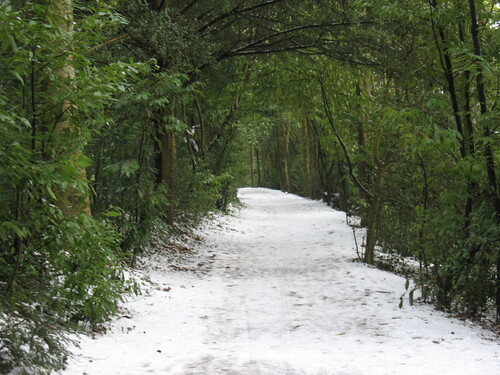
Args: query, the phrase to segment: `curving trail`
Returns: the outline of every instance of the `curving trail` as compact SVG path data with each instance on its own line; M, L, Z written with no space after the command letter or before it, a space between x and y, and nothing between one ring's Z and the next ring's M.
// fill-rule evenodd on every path
M213 375L217 374L252 375L308 374L313 375L468 374L500 373L500 342L490 333L450 318L428 306L398 307L405 280L397 276L352 261L355 255L351 228L345 224L345 215L318 202L271 190L246 188L239 191L239 197L246 207L234 216L223 217L204 232L205 242L196 245L197 255L180 266L192 271L172 271L172 259L166 256L147 259L139 277L150 279L149 293L123 304L128 314L112 323L107 334L93 339L83 337L80 349L72 349L75 353L63 375L160 374L187 375Z

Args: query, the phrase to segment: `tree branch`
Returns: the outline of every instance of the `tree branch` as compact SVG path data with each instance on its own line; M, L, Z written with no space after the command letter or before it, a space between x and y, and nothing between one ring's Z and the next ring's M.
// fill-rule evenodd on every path
M184 14L190 9L198 2L201 0L193 0L188 4L181 10L178 13L178 15L182 15Z
M91 48L90 47L90 51L92 51L96 50L105 46L124 39L128 38L130 35L127 33L118 36Z
M251 11L257 9L265 7L284 1L285 0L269 0L264 2L238 10L240 5L238 5L228 12L222 14L218 16L200 28L198 32L202 33L209 28L218 22L226 18L239 14Z
M323 102L325 113L332 129L343 150L349 169L349 174L359 189L363 191L369 198L373 198L373 194L366 189L354 173L353 167L348 153L347 148L340 135L336 127L330 110L330 106L324 85L323 81L320 77L318 80L320 84L322 95Z
M336 27L341 26L351 26L361 24L372 24L372 21L366 21L362 22L352 23L347 22L327 24L317 24L303 25L287 29L286 30L276 31L265 36L244 46L240 47L232 52L235 53L239 52L248 48L254 47L267 41L270 39L299 31L311 29L326 28Z

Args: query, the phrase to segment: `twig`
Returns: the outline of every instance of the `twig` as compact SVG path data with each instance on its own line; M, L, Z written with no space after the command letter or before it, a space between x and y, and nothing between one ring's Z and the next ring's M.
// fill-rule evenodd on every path
M356 234L356 228L353 224L353 226L351 226L353 233L354 240L356 249L356 253L358 258L358 260L363 261L364 255L365 254L360 254L360 253L357 241Z
M121 35L111 39L105 42L91 48L90 51L93 51L110 44L127 38L129 37L129 34L127 33Z

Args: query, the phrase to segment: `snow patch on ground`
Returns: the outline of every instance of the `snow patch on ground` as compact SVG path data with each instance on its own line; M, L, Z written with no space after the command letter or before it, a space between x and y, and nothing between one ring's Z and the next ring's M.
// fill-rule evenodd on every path
M469 374L500 373L500 344L494 335L475 326L450 318L428 306L398 307L405 283L404 278L352 261L356 256L352 230L346 223L346 215L322 203L267 189L244 188L239 191L239 197L246 207L236 214L220 218L204 231L205 242L197 245L194 254L188 254L183 264L172 264L171 256L159 255L146 259L139 274L145 293L126 302L123 316L112 322L106 334L92 338L83 335L80 348L73 348L74 355L61 375L160 374L307 375Z

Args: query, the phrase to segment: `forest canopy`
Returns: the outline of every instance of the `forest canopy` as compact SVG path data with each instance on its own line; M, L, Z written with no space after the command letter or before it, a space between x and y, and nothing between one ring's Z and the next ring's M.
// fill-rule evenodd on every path
M439 308L478 320L495 310L500 317L500 217L499 166L500 160L499 81L500 8L496 1L462 0L313 0L132 0L124 1L78 0L0 1L0 371L23 365L24 370L47 371L63 366L67 332L85 327L97 330L114 313L124 294L137 292L135 285L125 277L124 269L158 240L194 226L213 211L226 210L235 200L238 186L267 186L319 200L360 219L367 232L359 257L366 263L380 265L379 251L416 259L419 266L411 276L425 299L435 302Z

